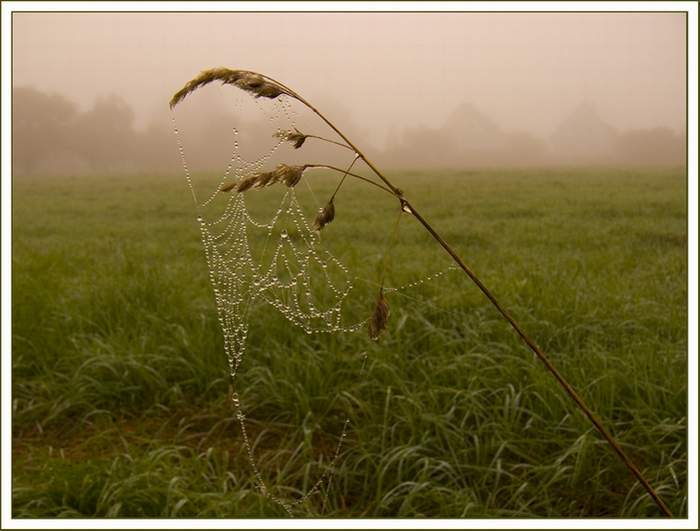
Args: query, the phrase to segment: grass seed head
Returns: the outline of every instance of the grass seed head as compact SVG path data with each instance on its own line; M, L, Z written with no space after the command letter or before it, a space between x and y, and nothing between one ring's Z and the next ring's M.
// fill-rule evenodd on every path
M237 70L225 68L213 68L201 72L198 76L186 83L182 89L175 93L170 102L170 108L174 107L188 95L194 91L214 81L220 81L224 84L229 84L234 85L250 93L256 98L263 97L273 99L281 95L293 96L288 90L267 78L255 73L243 70Z
M280 164L275 171L279 173L281 181L285 183L289 188L296 186L300 180L306 167L307 166L288 166L284 164Z
M389 307L383 292L383 288L380 288L378 297L374 309L373 314L369 321L368 325L369 337L373 340L378 340L380 334L386 327L388 321L389 311Z
M254 187L259 188L267 187L280 182L291 188L297 185L307 167L306 165L294 166L289 166L285 164L279 164L274 170L267 172L263 172L248 176L243 178L236 183L229 184L222 187L221 191L227 192L234 189L239 193L244 192Z
M241 193L251 188L256 184L258 177L257 175L253 175L244 178L239 181L235 187L237 192Z
M317 231L320 231L326 225L334 220L335 216L335 209L333 199L330 199L324 207L320 209L314 221L314 225Z
M269 172L264 172L253 176L255 188L262 188L274 183L276 174L274 170Z
M294 130L279 131L273 135L285 141L292 143L295 149L299 149L304 143L307 137L308 136L302 133L297 129L295 127Z
M230 183L220 188L220 191L227 192L228 192L237 187L240 183L241 182L233 182L235 183Z

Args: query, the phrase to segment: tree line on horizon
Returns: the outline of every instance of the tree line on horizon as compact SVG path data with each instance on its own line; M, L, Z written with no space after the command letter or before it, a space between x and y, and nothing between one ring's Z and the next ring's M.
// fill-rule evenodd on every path
M686 160L686 136L666 127L620 131L606 123L592 104L582 104L563 120L550 138L541 138L527 132L505 130L472 104L464 103L457 108L439 129L420 126L405 129L391 136L383 148L372 150L372 157L384 166L396 169L502 167L526 167L562 165L652 166L683 166ZM89 110L80 111L76 104L64 96L44 92L32 87L14 87L12 94L12 157L14 175L37 174L71 174L169 172L182 171L171 121L164 115L157 116L142 128L136 128L134 111L122 98L115 96L98 99ZM240 143L251 153L268 150L271 142L266 125L242 120L224 107L212 105L192 114L184 129L188 135L188 164L203 170L220 170L230 157L232 126L237 122L239 130L247 133ZM355 134L363 134L356 125Z

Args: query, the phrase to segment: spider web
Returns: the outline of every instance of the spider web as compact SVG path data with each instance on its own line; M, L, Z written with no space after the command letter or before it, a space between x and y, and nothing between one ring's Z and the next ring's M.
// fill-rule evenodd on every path
M280 313L288 321L308 334L321 333L355 332L364 326L366 321L348 324L342 322L342 304L353 288L349 271L338 259L320 247L319 237L311 229L296 198L294 190L290 189L284 193L280 206L269 223L262 223L252 218L246 208L244 193L233 195L223 215L212 222L199 217L200 228L224 340L224 345L232 381L236 378L245 353L249 327L248 320L251 308L262 300ZM241 427L245 448L261 492L270 496L289 512L292 506L301 503L319 488L324 478L304 496L291 504L273 497L265 483L255 461L245 422L245 417L238 392L234 390L230 396ZM250 226L266 231L266 243L272 247L269 258L260 263L254 258L248 236ZM282 229L276 241L272 241L274 231L280 218L287 216L296 228L299 241L295 244L286 229ZM329 301L320 301L314 294L318 281L313 274L319 267L325 276L319 281L333 294ZM326 271L331 267L337 268L344 276L341 282L334 281ZM340 442L329 465L332 468L340 453ZM340 441L345 438L349 419L345 419Z
M252 311L262 305L273 309L289 323L307 334L326 334L353 333L365 328L369 319L346 320L343 308L355 287L354 278L346 265L323 246L318 232L312 228L295 189L277 185L281 195L277 208L262 221L252 215L244 193L220 191L225 184L242 179L267 167L283 140L277 139L257 158L245 159L240 150L239 129L232 128L232 152L225 170L210 193L202 195L197 193L190 168L186 159L181 132L172 114L172 120L185 177L195 205L200 232L224 342L224 346L231 382L230 400L241 431L244 449L257 486L261 493L282 506L289 516L293 516L293 510L328 483L348 433L350 419L346 417L334 451L322 474L308 491L291 502L276 496L265 481L256 460L236 379L246 354ZM290 103L282 97L263 104L254 99L259 110L267 113L270 122L281 121L284 128L290 129L296 126L296 115ZM442 276L448 269L420 278L402 286L385 288L386 293L411 288ZM365 369L366 353L362 354L361 370Z

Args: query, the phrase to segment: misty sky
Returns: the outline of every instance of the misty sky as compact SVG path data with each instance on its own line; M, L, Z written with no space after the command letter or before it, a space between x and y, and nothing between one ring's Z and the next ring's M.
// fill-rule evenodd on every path
M171 94L202 69L217 66L251 69L279 79L322 108L350 117L372 135L372 141L383 143L389 130L422 125L439 127L456 107L467 101L482 110L503 127L549 136L566 115L582 102L592 102L611 125L623 129L666 126L681 132L685 121L685 14L646 13L612 14L382 13L284 13L170 14L166 13L44 14L13 14L13 83L64 94L87 110L98 97L118 93L135 109L138 124L146 124L157 109L165 109Z

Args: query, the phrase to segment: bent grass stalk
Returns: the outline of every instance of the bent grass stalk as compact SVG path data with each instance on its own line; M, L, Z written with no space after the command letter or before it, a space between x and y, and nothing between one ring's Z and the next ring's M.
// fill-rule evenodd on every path
M619 458L643 487L664 515L673 518L670 510L638 468L627 455L620 445L562 374L558 371L549 358L526 333L477 276L441 236L404 196L403 192L391 183L387 178L345 134L309 102L293 90L282 83L268 76L250 71L217 68L204 71L190 81L174 95L170 102L171 109L193 91L207 84L217 80L225 84L232 84L251 93L255 98L264 97L272 99L285 95L297 100L315 114L341 138L345 144L314 135L306 135L298 131L290 132L287 138L298 150L306 138L317 138L352 150L385 185L377 183L367 178L333 166L322 164L308 164L297 167L280 166L272 172L256 175L238 183L245 183L244 190L255 186L264 186L280 181L294 187L306 168L324 168L344 173L344 177L349 176L363 180L393 195L399 202L401 209L415 218L447 253L457 265L474 283L544 365L575 404L585 415ZM381 289L370 324L370 335L374 340L386 323L388 308ZM222 191L230 191L238 186L226 186ZM328 204L332 204L336 190Z

